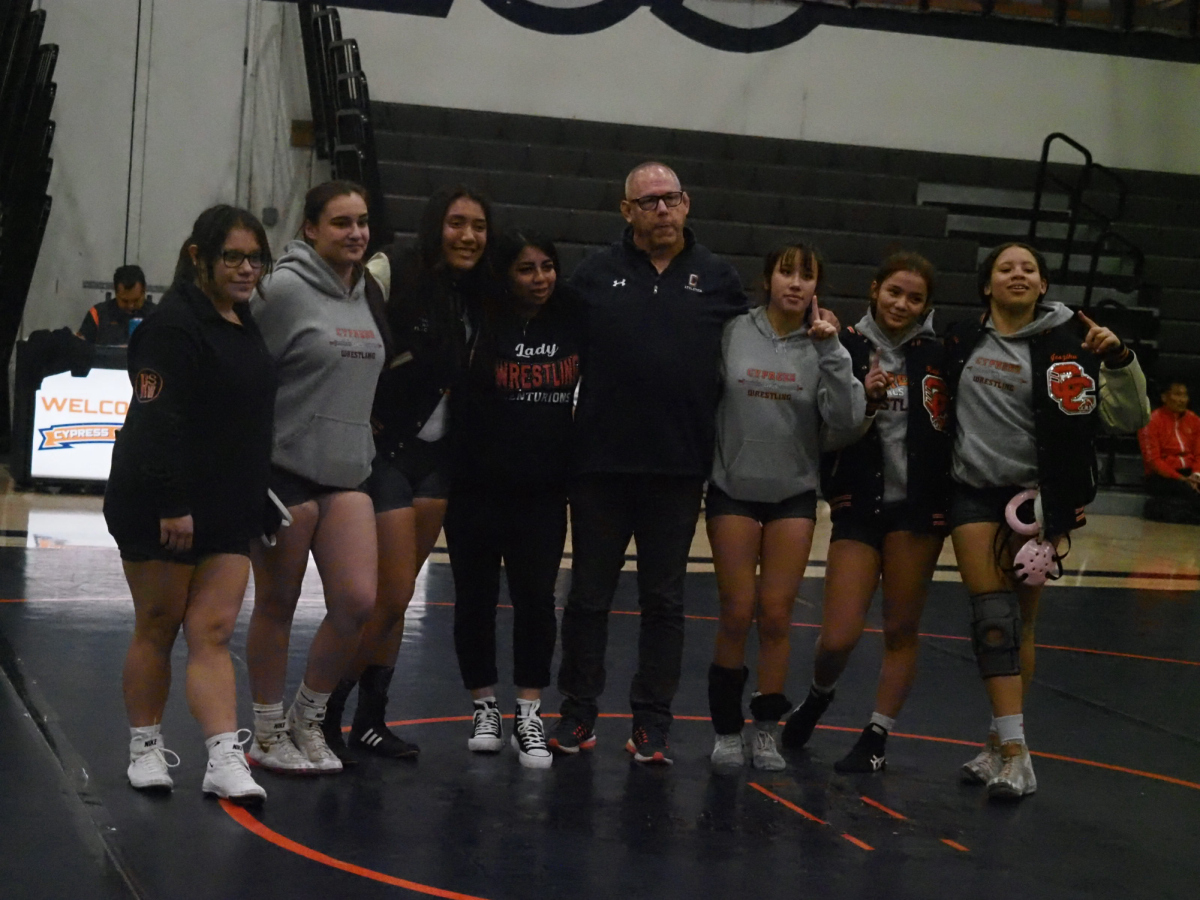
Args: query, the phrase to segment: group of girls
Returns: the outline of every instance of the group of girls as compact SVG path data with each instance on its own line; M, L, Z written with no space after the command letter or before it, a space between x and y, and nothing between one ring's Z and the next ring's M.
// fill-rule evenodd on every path
M388 695L416 578L445 522L456 592L454 639L463 682L474 704L470 750L497 753L503 746L494 630L502 564L514 609L515 720L510 740L523 766L551 765L539 706L555 645L554 591L565 539L574 395L580 372L584 302L561 280L554 244L532 235L494 236L488 201L463 186L437 192L427 204L414 247L392 246L366 261L370 232L365 191L350 182L329 182L308 192L301 232L273 265L264 229L251 213L223 205L202 213L185 243L162 311L134 333L128 364L135 399L115 449L104 509L133 595L136 624L123 675L131 731L129 781L138 789L171 789L173 764L159 731L171 678L170 650L181 626L188 645L187 698L210 752L203 791L248 803L266 797L247 764L297 775L337 772L355 762L354 749L402 760L420 752L385 726ZM994 714L986 748L963 769L996 796L1022 796L1035 790L1021 723L1021 700L1032 671L1037 589L1019 582L1011 562L1021 543L1004 529L1005 508L1016 492L1041 486L1045 536L1055 542L1077 526L1094 489L1091 436L1098 425L1133 431L1143 422L1144 388L1136 362L1114 334L1044 299L1045 263L1035 249L1015 244L996 249L981 269L982 321L935 339L931 321L934 272L914 253L889 256L871 284L869 313L845 330L817 301L825 270L816 250L800 243L769 254L764 267L764 304L730 321L722 345L723 392L706 514L722 610L709 684L717 766L743 765L744 649L756 619L759 647L751 759L756 768L783 769L779 746L803 746L830 702L881 579L886 651L872 719L838 771L883 769L885 741L915 677L918 621L947 530L974 608L975 645ZM812 546L818 485L832 506L833 529L812 687L783 727L791 610ZM302 682L286 711L284 692L292 622L310 553L322 579L326 612L307 651ZM238 733L229 641L252 570L256 595L246 644L255 727ZM359 692L347 743L341 721L354 688Z
M1047 299L1046 262L1036 248L1013 242L992 250L980 268L978 286L984 309L977 320L952 324L942 340L932 330L934 267L915 253L897 253L884 260L871 284L869 312L844 332L817 302L824 269L817 252L801 243L768 257L763 277L766 305L730 322L723 345L724 392L718 414L718 447L707 500L707 523L720 599L720 621L708 689L716 740L711 759L715 766L744 766L742 696L749 673L743 662L747 634L758 618L757 689L752 696L751 765L769 771L786 767L778 746L802 748L834 698L835 685L862 633L871 598L882 582L884 652L874 710L858 741L834 768L843 773L870 773L886 767L886 741L916 677L919 621L945 536L950 533L961 577L971 599L973 647L993 712L984 750L962 767L963 780L986 785L991 798L1017 800L1037 790L1022 721L1023 698L1033 674L1036 610L1043 576L1096 493L1094 439L1098 428L1133 433L1149 419L1145 382L1135 357L1111 331ZM779 733L779 720L792 707L785 695L791 610L812 546L817 484L831 507L832 526L812 684ZM1043 555L1031 562L1027 540Z
M350 182L329 182L308 192L300 238L273 262L264 228L251 213L226 205L204 211L184 243L161 318L130 342L128 367L136 399L117 442L105 500L105 518L117 542L135 605L135 628L122 679L131 733L128 779L136 789L171 790L177 757L162 744L161 723L171 679L170 652L181 626L188 645L187 698L210 752L202 790L245 803L266 798L246 759L272 771L301 775L337 772L355 761L350 747L396 759L416 757L420 750L385 727L385 711L408 603L447 513L452 465L466 473L455 485L447 529L456 581L455 645L476 712L469 746L484 753L502 749L493 633L502 559L518 621L516 644L517 721L512 740L523 764L542 768L551 762L539 711L555 642L554 588L565 537L572 398L579 375L579 302L569 289L557 283L558 260L552 243L520 234L493 241L488 201L461 186L431 197L414 248L392 246L366 261L370 234L365 191ZM284 693L292 623L310 553L322 580L326 612L307 650L301 685L286 710ZM233 670L228 645L252 570L255 600L246 644L255 727L238 732ZM344 707L356 686L358 696L348 746L341 727Z

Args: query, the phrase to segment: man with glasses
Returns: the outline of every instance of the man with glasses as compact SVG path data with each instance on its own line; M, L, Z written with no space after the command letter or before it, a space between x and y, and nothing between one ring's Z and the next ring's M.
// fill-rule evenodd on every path
M585 258L570 280L586 299L587 329L582 357L582 382L576 417L578 479L571 493L573 576L562 625L562 661L557 684L565 699L550 746L568 755L594 746L598 699L604 688L608 617L631 536L636 541L638 598L641 609L638 666L629 691L634 727L627 748L638 762L670 764L671 703L679 683L684 632L683 598L684 578L705 479L711 468L718 387L717 368L723 324L746 308L746 298L735 268L698 244L685 224L691 203L674 171L659 162L646 162L627 176L621 211L628 224L622 240Z

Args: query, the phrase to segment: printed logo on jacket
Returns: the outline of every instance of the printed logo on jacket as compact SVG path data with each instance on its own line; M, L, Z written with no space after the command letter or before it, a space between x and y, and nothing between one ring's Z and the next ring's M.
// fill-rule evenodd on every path
M579 355L574 354L558 359L554 358L560 349L557 343L544 343L532 346L519 343L511 350L516 359L498 359L495 368L496 386L509 400L540 403L567 404L573 402L575 388L579 379Z

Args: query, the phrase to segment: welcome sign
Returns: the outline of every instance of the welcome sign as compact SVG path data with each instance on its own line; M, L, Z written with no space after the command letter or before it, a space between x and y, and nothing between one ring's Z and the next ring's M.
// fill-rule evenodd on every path
M87 376L78 379L68 372L46 377L35 394L30 477L94 481L106 481L110 470L113 444L124 422L132 391L124 369L93 368Z

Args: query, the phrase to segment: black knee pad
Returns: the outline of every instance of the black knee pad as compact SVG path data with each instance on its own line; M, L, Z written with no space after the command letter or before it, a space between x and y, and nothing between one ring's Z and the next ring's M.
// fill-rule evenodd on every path
M710 664L708 680L708 696L711 716L715 731L719 734L735 734L742 730L744 723L742 707L742 696L749 672L746 667L735 669L722 667L715 664Z
M791 708L792 704L784 694L780 693L756 694L751 698L750 707L751 714L755 721L778 722Z
M1020 662L1019 655L1022 624L1017 596L1012 592L991 592L972 596L972 641L981 676L985 679L994 677L1020 675Z

